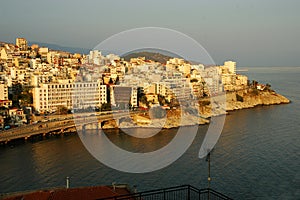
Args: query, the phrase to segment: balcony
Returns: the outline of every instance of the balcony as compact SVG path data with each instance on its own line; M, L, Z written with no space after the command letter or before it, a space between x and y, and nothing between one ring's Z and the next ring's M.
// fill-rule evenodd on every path
M99 199L100 200L230 200L232 199L212 189L206 188L208 189L198 189L190 185L181 185L183 186L179 186L173 187L160 189L142 192L135 193L124 195L110 197Z

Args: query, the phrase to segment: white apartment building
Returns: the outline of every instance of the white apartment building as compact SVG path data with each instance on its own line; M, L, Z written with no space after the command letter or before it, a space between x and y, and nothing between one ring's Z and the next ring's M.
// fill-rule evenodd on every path
M28 43L26 39L24 38L16 38L16 46L18 46L21 51L27 51L28 47Z
M8 59L8 55L5 49L6 48L2 48L0 52L0 56L1 54L0 59L3 60L7 60Z
M8 88L6 84L2 83L0 85L0 100L8 100Z
M40 85L38 84L45 83L49 83L53 82L54 78L52 74L48 73L39 73L35 74L31 74L30 83L30 85L34 87L38 87Z
M94 51L90 51L89 55L86 56L86 60L85 63L88 63L98 65L103 64L103 62L104 56L103 58L102 53L98 50L92 50Z
M137 87L126 86L118 85L114 85L112 86L111 87L111 103L112 105L117 106L123 104L126 106L127 105L130 103L132 107L138 107L137 92Z
M97 82L87 82L65 83L54 83L42 84L38 87L33 89L33 105L35 109L39 112L53 112L57 110L60 106L64 106L70 109L84 109L90 107L101 107L102 104L107 103L107 98L106 85L102 85L98 80Z
M178 65L178 70L184 74L186 74L184 75L190 74L191 70L191 65L189 64L183 63L185 64L183 64L179 66Z
M177 65L183 65L184 63L184 59L180 58L171 58L171 60L170 58L168 62L167 60L167 66L168 64Z
M166 91L166 95L165 96L168 101L171 101L172 98L175 98L180 101L184 101L189 99L192 91L191 90L188 79L183 77L181 73L173 73L173 75L169 75L164 78L161 82L160 84L164 87L166 88L161 91Z
M228 69L229 71L229 73L234 74L236 74L236 62L231 61L228 61L224 62L224 67Z
M248 82L248 77L244 75L237 74L236 77L236 85L241 86L247 86Z

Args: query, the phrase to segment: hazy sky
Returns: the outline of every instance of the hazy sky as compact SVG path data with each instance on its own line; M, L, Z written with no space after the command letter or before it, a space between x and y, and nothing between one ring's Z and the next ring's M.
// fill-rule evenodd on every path
M93 48L100 42L112 35L128 29L153 26L173 29L184 33L198 41L209 53L215 61L219 64L228 59L237 61L239 66L300 66L300 0L249 0L245 1L239 0L159 0L88 0L84 1L74 0L53 0L49 1L41 0L10 0L0 2L0 41L14 42L16 37L25 37L30 41L34 41L50 43L73 47Z

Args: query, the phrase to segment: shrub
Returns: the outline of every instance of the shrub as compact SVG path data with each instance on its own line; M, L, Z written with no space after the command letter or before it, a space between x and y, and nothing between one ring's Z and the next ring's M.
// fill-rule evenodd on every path
M252 89L251 92L251 94L257 96L259 94L259 90L255 88L256 89Z
M243 102L244 100L243 101L243 96L241 96L238 94L236 94L236 97L237 101Z
M210 105L211 102L207 100L203 100L205 101L199 101L199 105L202 106L206 106Z

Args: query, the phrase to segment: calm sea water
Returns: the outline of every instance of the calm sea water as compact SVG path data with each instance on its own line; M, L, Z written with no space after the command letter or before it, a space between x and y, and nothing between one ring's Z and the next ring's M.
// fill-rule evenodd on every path
M300 103L300 67L270 67L266 68L250 68L246 73L249 77L263 83L270 83L273 89L289 98L292 104L272 106L264 106L232 112L226 116L226 122L221 136L212 154L211 170L212 176L211 187L235 199L300 199ZM207 126L200 126L198 133L192 145L181 158L166 168L154 172L143 174L135 174L120 172L109 168L99 162L90 155L84 147L77 135L54 138L37 142L29 142L12 147L0 148L0 192L3 193L51 187L63 186L65 182L65 177L69 175L71 182L71 187L110 184L114 182L136 185L139 191L186 184L190 184L199 188L207 188L207 162L197 157L200 146ZM160 148L170 141L176 132L175 128L171 130L164 130L151 139L143 141L135 140L120 132L112 131L108 132L109 138L124 149L142 149L151 150Z

